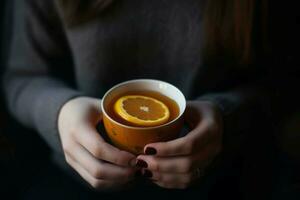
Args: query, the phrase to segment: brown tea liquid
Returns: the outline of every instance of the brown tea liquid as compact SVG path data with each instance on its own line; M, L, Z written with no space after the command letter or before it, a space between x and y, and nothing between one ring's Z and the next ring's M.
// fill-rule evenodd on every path
M172 99L158 92L154 91L129 91L131 92L126 92L119 95L115 97L112 101L108 103L107 112L108 115L114 120L120 123L125 125L138 127L142 127L143 126L138 126L135 124L133 124L123 119L116 114L114 110L114 105L116 101L120 98L124 96L131 95L141 95L154 98L162 102L168 107L170 114L170 116L167 122L165 123L167 123L173 120L179 116L179 107L177 103Z

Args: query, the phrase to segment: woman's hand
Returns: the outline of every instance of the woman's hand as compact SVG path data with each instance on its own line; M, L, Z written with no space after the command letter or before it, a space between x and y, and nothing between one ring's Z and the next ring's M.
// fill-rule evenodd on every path
M100 101L96 99L84 97L80 97L69 101L62 108L59 115L58 123L60 136L62 143L63 149L67 163L73 168L94 188L100 190L107 190L116 189L130 181L133 177L135 173L135 168L134 168L136 161L135 156L127 152L120 150L105 142L96 129L96 125L101 119Z
M185 120L192 130L185 136L169 142L155 143L146 145L144 150L146 155L141 155L137 157L138 161L137 166L143 168L144 176L150 178L153 182L162 187L168 188L181 189L186 188L201 177L202 172L220 152L222 148L222 120L219 111L215 105L210 102L204 101L192 101L187 103L187 108L185 114Z

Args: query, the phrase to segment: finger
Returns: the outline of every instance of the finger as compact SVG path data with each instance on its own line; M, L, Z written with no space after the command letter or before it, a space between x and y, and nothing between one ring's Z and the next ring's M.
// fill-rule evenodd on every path
M210 137L210 132L206 124L199 123L194 130L191 131L185 136L171 141L165 142L154 143L146 145L144 149L144 153L147 155L154 155L162 157L177 156L191 155L192 154L196 151L202 148L209 143L208 137L209 139Z
M206 147L197 153L194 154L189 156L184 156L162 157L144 155L141 155L137 157L138 162L137 163L139 167L147 168L148 169L152 171L174 173L187 173L192 171L200 167L206 167L209 160L216 155L215 150L215 144L213 144Z
M86 149L81 146L77 144L73 149L72 152L67 152L68 155L74 160L78 163L93 177L97 179L112 180L124 180L124 181L132 179L136 170L133 168L119 166L99 160L92 156Z
M86 126L80 128L80 130L76 130L75 139L75 140L90 152L93 156L97 158L117 165L126 167L131 166L131 167L135 166L136 160L134 155L128 152L120 150L104 141L104 140L96 130L96 128L91 126L86 125Z
M66 156L66 159L69 165L76 170L77 173L86 181L95 189L100 190L105 190L110 189L117 186L121 184L120 182L105 180L97 179L93 177L78 163L71 157L70 156Z

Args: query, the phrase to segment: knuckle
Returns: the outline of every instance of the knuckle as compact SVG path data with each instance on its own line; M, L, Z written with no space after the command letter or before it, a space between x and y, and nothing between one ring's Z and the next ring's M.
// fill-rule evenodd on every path
M79 134L81 134L80 128L79 125L75 125L71 127L68 134L68 137L73 139L76 140L78 139Z
M67 163L67 164L71 165L72 162L71 161L70 157L66 155L65 158L65 159Z
M72 146L71 142L64 142L62 146L63 150L65 153L65 154L69 154L72 150L73 144Z
M91 174L94 178L98 179L102 179L103 177L103 172L99 167L95 167L95 168L91 170Z
M79 130L77 125L73 126L72 126L69 131L69 134L72 136L74 136L78 134L78 130Z
M214 134L214 135L218 135L221 131L221 128L219 124L214 120L210 120L208 127L208 131Z
M94 180L90 182L90 184L94 189L98 189L102 188L103 185L101 181L99 180Z
M203 128L207 130L208 129L209 129L212 123L212 119L210 118L204 117L202 121L203 122L199 122L202 124Z
M93 144L92 144L90 148L91 148L91 153L97 158L101 159L104 151L103 150L99 145Z
M209 132L214 132L212 133L217 132L218 128L217 123L213 120L209 120L207 123L207 128Z
M196 141L191 138L192 139L190 139L186 142L185 149L185 153L189 155L193 153L196 148Z

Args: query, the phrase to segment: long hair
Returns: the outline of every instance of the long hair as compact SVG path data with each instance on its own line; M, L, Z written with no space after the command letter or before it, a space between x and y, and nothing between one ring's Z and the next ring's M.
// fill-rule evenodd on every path
M267 16L267 0L207 0L204 16L204 25L205 37L204 56L206 60L219 60L220 63L226 59L228 61L232 61L239 65L250 65L257 53L256 49L261 49L265 47L266 38ZM106 8L112 4L116 0L59 0L64 11L64 16L69 26L75 26L77 25L93 19L100 15Z
M207 2L204 22L206 43L205 48L205 59L209 60L218 59L222 62L225 58L228 62L232 61L239 65L248 65L252 64L253 60L262 54L266 53L267 49L267 24L268 4L267 0L225 0L221 1L217 0L208 0Z

